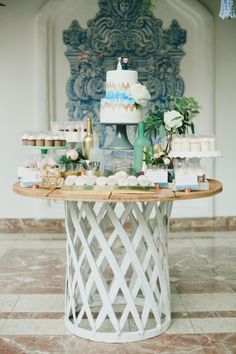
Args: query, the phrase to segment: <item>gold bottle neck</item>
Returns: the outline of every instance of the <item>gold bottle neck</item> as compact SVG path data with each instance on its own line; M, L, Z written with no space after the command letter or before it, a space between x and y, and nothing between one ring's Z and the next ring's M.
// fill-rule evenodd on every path
M91 118L87 118L87 134L92 135L92 119Z

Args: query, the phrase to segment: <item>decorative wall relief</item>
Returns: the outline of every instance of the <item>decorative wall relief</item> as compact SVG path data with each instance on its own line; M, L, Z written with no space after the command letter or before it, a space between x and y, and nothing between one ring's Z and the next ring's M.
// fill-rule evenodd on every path
M66 87L68 98L69 120L83 120L88 115L92 117L95 123L99 121L100 99L105 96L105 87L106 71L116 69L117 57L122 56L129 57L130 68L138 71L140 81L146 85L152 95L150 105L165 100L166 95L184 95L184 83L180 73L180 62L184 54L183 46L186 42L186 31L180 27L177 21L173 20L168 29L163 29L161 20L154 16L144 0L98 0L99 10L94 19L88 20L87 29L83 29L76 20L72 21L70 27L63 32L63 41L67 48L65 54L70 64L71 74Z

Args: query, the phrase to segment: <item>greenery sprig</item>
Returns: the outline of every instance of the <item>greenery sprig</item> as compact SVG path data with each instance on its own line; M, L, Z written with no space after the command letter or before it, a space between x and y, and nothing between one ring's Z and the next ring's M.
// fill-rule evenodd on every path
M182 135L188 133L190 128L192 134L196 133L195 132L194 122L191 120L199 113L200 107L197 101L192 97L175 97L167 96L165 103L161 105L157 104L152 107L148 112L144 123L145 125L145 133L150 141L158 136L162 139L175 132ZM176 127L174 131L169 129L166 125L164 119L164 114L169 111L176 111L183 117L181 126ZM176 117L177 120L179 117Z

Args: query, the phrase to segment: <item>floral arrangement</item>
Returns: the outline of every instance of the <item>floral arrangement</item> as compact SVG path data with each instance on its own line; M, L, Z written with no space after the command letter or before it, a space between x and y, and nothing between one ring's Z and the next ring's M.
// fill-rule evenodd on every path
M81 160L85 160L85 158L83 155L81 150L77 150L73 149L67 151L66 154L60 156L59 159L58 163L61 165L71 166L71 164L77 164L81 162Z
M162 150L153 154L149 152L145 153L145 158L144 160L147 166L150 165L156 165L163 164L167 166L168 166L171 164L171 160L170 159L165 151Z
M191 129L191 133L194 134L195 130L193 119L199 112L200 107L197 101L192 97L167 97L166 102L161 105L155 105L148 111L146 120L145 121L145 133L148 138L152 143L152 139L158 136L161 138L172 136L172 134L177 133L181 135L188 133L189 129Z
M131 96L134 100L137 106L143 106L150 100L151 96L149 92L146 87L140 83L135 84L131 85L130 92Z

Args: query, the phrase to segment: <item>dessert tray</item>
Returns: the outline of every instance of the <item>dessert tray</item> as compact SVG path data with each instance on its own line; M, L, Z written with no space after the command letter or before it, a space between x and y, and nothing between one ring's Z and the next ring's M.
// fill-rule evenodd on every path
M201 158L218 157L222 157L222 153L220 151L216 150L214 151L200 151L182 152L172 152L172 150L169 154L169 157L172 158Z

